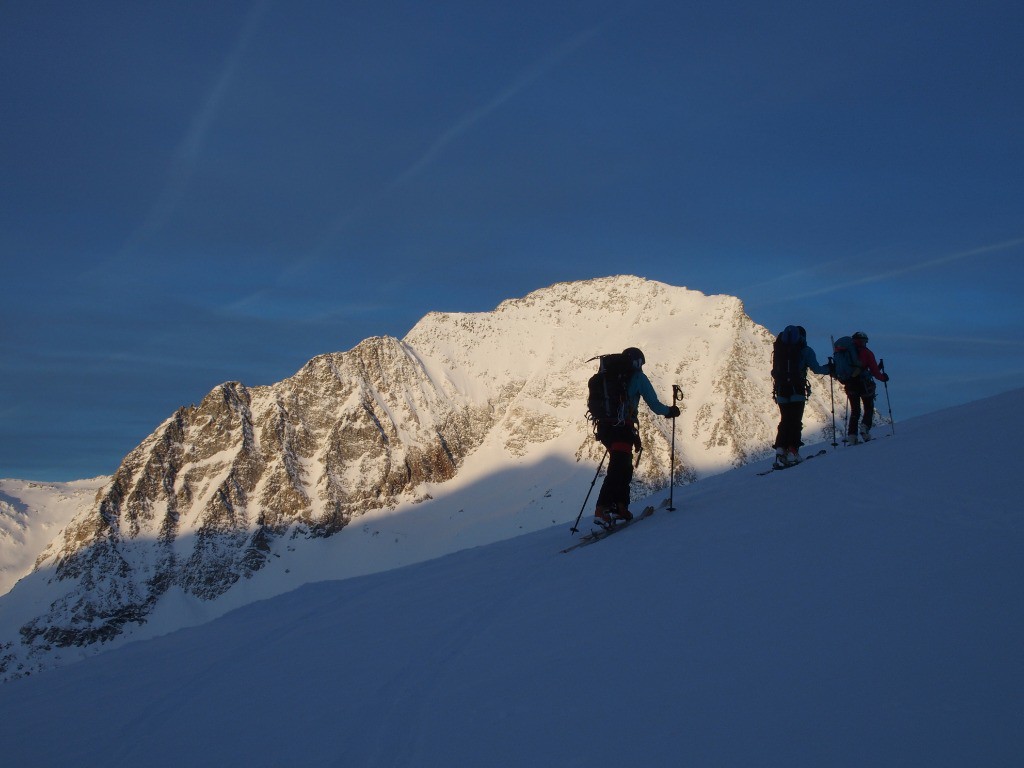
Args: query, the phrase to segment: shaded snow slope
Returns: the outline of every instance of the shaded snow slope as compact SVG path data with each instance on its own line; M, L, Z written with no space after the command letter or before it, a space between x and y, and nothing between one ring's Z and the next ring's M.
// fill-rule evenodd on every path
M1024 428L1019 391L898 424L898 434L866 445L841 449L794 469L758 478L755 467L740 468L675 491L676 506L596 545L558 555L570 539L566 524L381 574L318 583L240 609L209 623L0 686L0 737L12 765L199 766L243 765L734 766L1017 766L1024 747L1024 600L1020 588L1024 525L1017 487L1020 452L1003 448L1003 436ZM948 463L951 432L962 446L956 468Z

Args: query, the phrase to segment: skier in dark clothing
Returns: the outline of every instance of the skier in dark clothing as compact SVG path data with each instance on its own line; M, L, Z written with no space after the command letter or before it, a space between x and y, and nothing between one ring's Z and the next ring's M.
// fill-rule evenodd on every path
M800 326L788 326L777 339L773 353L773 394L779 409L780 417L775 444L776 456L775 463L776 467L788 467L801 462L799 449L802 444L802 419L807 397L810 391L807 381L807 370L823 375L830 372L828 364L819 364L813 349L806 345L806 330Z
M876 390L875 379L885 382L889 380L888 374L880 370L873 352L867 347L868 337L864 332L858 331L851 336L856 346L861 370L860 374L843 386L849 401L848 441L854 444L870 440L873 420Z
M681 414L679 408L674 405L669 406L660 402L649 379L641 370L646 358L639 349L630 347L624 350L622 354L632 361L633 371L626 389L628 419L626 423L610 425L602 429L599 439L609 452L609 463L605 479L598 496L594 518L597 524L607 526L618 520L632 520L632 514L628 509L630 498L630 487L633 475L632 449L641 447L637 427L637 416L641 396L655 414L673 419Z

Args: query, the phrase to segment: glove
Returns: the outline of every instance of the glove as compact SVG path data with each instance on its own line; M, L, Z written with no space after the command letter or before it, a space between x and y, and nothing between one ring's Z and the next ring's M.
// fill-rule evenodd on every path
M675 418L680 416L680 410L677 406L673 405L669 407L669 408L665 418Z
M880 380L884 382L888 382L889 380L889 376L886 372L882 372L880 379Z

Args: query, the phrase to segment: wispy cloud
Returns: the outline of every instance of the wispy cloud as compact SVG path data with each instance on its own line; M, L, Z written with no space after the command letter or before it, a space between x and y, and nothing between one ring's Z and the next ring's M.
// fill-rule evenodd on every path
M595 27L576 35L563 43L554 51L533 64L507 87L488 102L470 112L439 136L433 143L417 160L389 185L387 192L401 186L434 161L439 154L451 143L469 131L488 116L539 79L591 40L598 34L600 27Z
M351 318L356 316L380 312L386 309L388 305L381 302L365 301L346 301L340 304L334 299L319 301L311 301L308 295L287 295L270 288L255 291L219 308L218 313L224 317L273 320L286 319L290 322L312 325L330 323Z
M965 347L975 347L979 346L1017 348L1024 347L1024 340L1017 338L1000 338L981 336L924 335L914 334L888 333L886 337L887 341L898 341L940 345L947 348L951 346L961 345Z
M844 259L837 259L831 262L817 263L810 267L792 271L774 277L768 280L744 287L737 293L741 295L754 294L776 286L791 286L809 278L814 278L822 273L846 263ZM759 302L763 304L775 302Z
M927 259L910 264L822 287L793 295L773 299L761 304L772 304L815 297L846 290L850 288L884 281L910 273L920 271L966 259L1021 247L1024 243L1024 237L1011 240L982 246L935 258ZM798 275L805 277L812 273L817 273L819 269L799 271Z
M605 24L601 24L574 35L548 54L530 66L490 100L467 113L438 136L422 154L392 180L362 203L345 211L337 217L320 243L305 261L313 261L329 248L333 239L370 210L410 181L438 159L447 147L473 129L490 115L537 81L578 50L586 45L599 34Z
M193 116L187 132L175 151L164 187L143 221L127 239L119 254L120 258L130 255L139 244L163 228L169 221L184 195L201 157L207 137L236 74L246 50L272 0L258 0L249 10L238 36L200 110Z

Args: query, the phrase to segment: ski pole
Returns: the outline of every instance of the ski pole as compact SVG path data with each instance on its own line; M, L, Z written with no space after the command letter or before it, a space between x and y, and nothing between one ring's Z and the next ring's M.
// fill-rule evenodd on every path
M605 453L602 457L589 489L578 516L570 532L574 534L578 531L578 525L586 506L594 486L602 468L605 460L608 456L607 448Z
M845 446L848 440L849 409L850 405L849 400L849 394L847 391L847 397L846 406L844 410L843 421L844 433L843 442ZM835 352L835 341L834 336L830 336L833 352ZM834 433L833 440L837 440ZM838 445L838 443L834 441L833 445Z
M832 447L834 448L838 446L836 434L835 410L834 397L834 378L832 375L835 369L834 364L834 359L830 356L828 359L830 367L830 394L831 406L832 428Z
M668 511L675 511L674 502L675 468L675 439L676 417L673 415L672 422L671 453L670 454L670 494ZM682 400L683 394L681 388L677 385L673 384L673 406L677 402Z
M894 423L892 414L891 403L889 398L888 383L886 379L883 383L885 389L887 401L887 406L889 414L891 434L894 436ZM884 359L879 360L879 367L882 372L885 373L884 363Z

